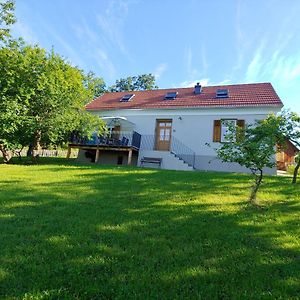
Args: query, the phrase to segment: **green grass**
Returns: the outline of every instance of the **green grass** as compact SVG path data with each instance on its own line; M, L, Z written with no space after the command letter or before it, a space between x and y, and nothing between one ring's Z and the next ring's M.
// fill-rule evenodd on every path
M80 165L60 159L42 160L40 165L0 165L0 299L300 299L300 185L292 186L288 177L267 177L258 196L265 209L253 208L246 203L250 183L248 175L201 172L180 172L130 168L107 167Z

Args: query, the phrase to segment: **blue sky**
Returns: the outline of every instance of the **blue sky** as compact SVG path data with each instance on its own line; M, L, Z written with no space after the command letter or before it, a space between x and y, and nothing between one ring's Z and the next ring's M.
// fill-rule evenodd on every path
M204 85L262 82L271 82L287 108L300 112L300 1L296 0L187 0L183 1L175 0L85 0L16 0L16 14L18 21L13 28L14 36L21 36L29 43L36 43L49 50L52 46L56 52L66 57L73 64L87 71L93 71L98 76L103 77L107 85L112 85L118 78L147 73L153 73L160 88L192 86L198 80Z

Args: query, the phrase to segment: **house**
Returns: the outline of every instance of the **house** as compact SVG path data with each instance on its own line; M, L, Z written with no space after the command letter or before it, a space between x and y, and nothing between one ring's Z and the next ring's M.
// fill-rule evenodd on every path
M214 148L218 147L224 140L229 123L242 126L246 123L252 123L256 120L263 119L269 114L279 112L283 104L270 83L257 83L253 84L241 84L217 86L203 86L199 84L191 88L176 88L126 92L106 93L85 106L88 111L104 119L109 129L109 133L104 137L95 137L94 141L89 141L89 145L85 143L74 143L69 146L80 148L79 159L88 159L98 163L133 164L140 166L151 166L165 169L188 170L205 170L247 172L245 168L233 163L222 163L216 156ZM269 174L275 173L275 169L269 170Z
M295 158L298 153L300 150L297 146L289 140L287 138L286 142L286 146L278 150L281 150L276 154L277 168L279 170L281 170L286 171L288 166L291 165L295 164Z

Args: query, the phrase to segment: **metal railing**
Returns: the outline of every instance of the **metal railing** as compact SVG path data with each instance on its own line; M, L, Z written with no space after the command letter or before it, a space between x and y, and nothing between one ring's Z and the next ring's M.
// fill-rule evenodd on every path
M98 135L94 133L91 138L81 138L73 137L70 141L70 143L75 144L95 146L105 146L118 147L127 146L134 147L138 149L140 148L141 140L141 135L135 131L127 132L129 131L114 131L109 134L105 135Z
M172 136L171 139L169 147L169 151L174 155L189 165L193 167L195 166L195 161L196 153L190 148L184 144L179 140L176 137ZM156 145L156 137L153 135L142 135L140 150L157 150Z
M180 159L182 160L189 165L193 167L195 166L195 159L196 153L190 148L177 139L176 137L172 136L171 141L170 149L171 153L172 153Z

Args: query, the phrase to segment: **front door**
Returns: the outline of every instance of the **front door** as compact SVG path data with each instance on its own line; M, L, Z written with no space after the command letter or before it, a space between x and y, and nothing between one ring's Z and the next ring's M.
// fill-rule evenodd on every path
M155 142L156 140L155 146L155 150L164 151L169 151L170 149L171 136L172 124L172 120L170 119L166 119L162 120L156 120L156 137Z

